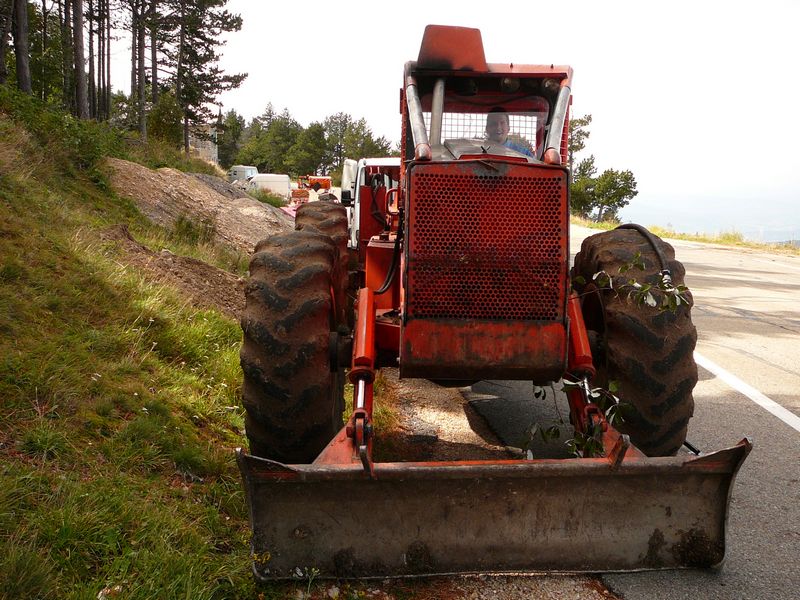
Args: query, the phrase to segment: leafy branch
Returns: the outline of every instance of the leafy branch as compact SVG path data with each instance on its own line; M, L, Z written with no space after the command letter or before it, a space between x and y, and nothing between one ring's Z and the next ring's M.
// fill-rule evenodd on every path
M688 289L684 284L675 285L668 270L663 270L659 272L655 283L642 283L633 278L629 279L615 288L615 279L604 270L600 270L592 276L592 280L599 289L616 291L627 293L628 299L638 307L649 306L663 312L667 311L675 313L681 305L689 306L691 302L688 296ZM631 261L620 266L617 272L621 275L635 269L642 271L648 268L640 252L636 252ZM574 283L581 285L586 285L585 277L578 276L574 278Z
M614 381L610 381L607 389L599 387L590 388L587 392L587 399L593 404L597 405L610 425L618 425L624 423L633 413L636 409L631 404L621 401L616 395L618 384ZM570 453L577 457L590 457L603 454L602 428L593 424L588 432L575 431L573 437L564 442ZM525 438L521 446L529 460L533 458L532 448L534 440L538 437L546 443L560 439L561 433L558 425L546 427L538 423L533 423L526 431ZM534 385L533 394L535 399L543 399L547 395L544 387ZM582 383L566 380L561 381L564 390L580 388Z
M572 455L579 458L583 457L587 458L602 455L603 447L601 439L602 431L599 427L593 425L591 429L588 433L584 433L576 431L573 438L567 440L566 444L568 449Z
M610 425L617 425L622 424L633 415L634 410L634 406L621 400L615 395L618 390L618 382L611 380L608 384L608 389L598 387L590 388L587 395L589 402L598 406L603 413L606 420ZM572 388L580 388L582 383L564 380L563 385L565 389Z

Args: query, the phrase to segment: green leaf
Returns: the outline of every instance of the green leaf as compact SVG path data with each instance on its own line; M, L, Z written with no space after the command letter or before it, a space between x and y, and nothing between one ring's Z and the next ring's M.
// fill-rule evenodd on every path
M556 426L551 426L546 430L542 432L543 437L545 441L548 441L558 439L560 436L561 430Z

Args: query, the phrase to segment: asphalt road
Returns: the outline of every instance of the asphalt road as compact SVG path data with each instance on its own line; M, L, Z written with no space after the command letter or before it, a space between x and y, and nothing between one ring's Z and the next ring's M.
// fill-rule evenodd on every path
M690 570L605 575L601 578L610 590L627 600L695 598L724 599L794 599L800 597L800 377L800 311L796 302L800 288L800 257L690 242L671 241L687 270L686 283L694 294L693 320L698 330L697 356L700 380L694 392L696 408L687 439L704 452L732 445L747 436L755 446L736 478L730 509L725 566L717 572ZM522 382L480 382L470 396L493 427L512 438L521 434L519 423L551 420L567 409L561 402L540 402L551 414L508 419L508 410L493 410L503 402L514 404L519 411L532 411L531 384ZM590 230L572 228L573 255ZM762 406L772 406L772 413Z
M736 479L730 508L726 564L718 573L691 571L605 576L605 584L628 600L658 598L791 599L800 597L800 419L800 311L797 300L800 283L800 257L674 240L677 258L687 267L686 283L694 294L693 320L698 330L697 354L707 368L700 367L700 381L695 389L696 412L690 424L688 440L705 451L731 444L746 436L751 438L755 446ZM775 416L742 392L760 399L758 395L725 376L728 372L789 412Z

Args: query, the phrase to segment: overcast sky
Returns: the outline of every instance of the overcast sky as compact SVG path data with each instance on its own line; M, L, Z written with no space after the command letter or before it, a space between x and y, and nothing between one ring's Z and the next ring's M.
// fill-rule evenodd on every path
M681 0L667 2L579 1L467 2L406 0L399 3L353 0L342 3L297 0L285 2L229 0L228 9L244 18L242 31L228 36L221 65L226 71L250 73L241 89L220 96L224 112L233 108L249 120L262 112L269 101L279 111L285 108L304 126L341 111L367 120L374 133L395 141L400 137L399 96L404 62L416 59L424 27L432 23L480 28L488 62L569 64L574 68L573 115L593 114L587 153L594 153L598 168L630 169L637 179L639 194L621 216L645 224L671 225L681 231L736 229L753 238L800 238L800 118L797 113L800 106L800 0L764 0L760 2Z

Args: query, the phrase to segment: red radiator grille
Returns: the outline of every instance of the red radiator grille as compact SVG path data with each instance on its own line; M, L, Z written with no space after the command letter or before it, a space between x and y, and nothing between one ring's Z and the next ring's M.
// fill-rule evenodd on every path
M566 177L564 171L527 165L515 166L499 164L495 170L483 162L414 165L411 178L406 254L407 286L407 317L453 319L562 320L564 315L567 262L567 238Z

